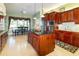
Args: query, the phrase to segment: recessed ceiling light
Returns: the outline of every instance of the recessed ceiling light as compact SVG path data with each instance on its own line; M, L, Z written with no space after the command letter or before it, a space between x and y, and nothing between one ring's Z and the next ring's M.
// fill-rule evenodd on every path
M42 13L41 17L45 17Z
M35 16L33 19L37 19Z
M24 14L26 14L26 11L24 10L21 12Z

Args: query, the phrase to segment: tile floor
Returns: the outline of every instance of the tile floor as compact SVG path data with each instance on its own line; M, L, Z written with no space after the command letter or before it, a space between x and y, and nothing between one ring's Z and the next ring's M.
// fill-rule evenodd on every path
M2 56L38 56L36 52L33 48L27 41L28 38L27 35L21 35L17 36L9 36L9 37L5 46L0 54ZM55 48L54 51L48 54L47 56L79 56L79 48L78 50L78 51L77 51L73 54L66 50L65 50L62 48L56 45L55 44Z

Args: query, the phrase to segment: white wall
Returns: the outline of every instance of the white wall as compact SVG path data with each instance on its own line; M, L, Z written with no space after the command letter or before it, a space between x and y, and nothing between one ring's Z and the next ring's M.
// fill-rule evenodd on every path
M5 3L0 3L0 15L6 16L6 8L4 4ZM6 30L5 27L6 29L6 24L5 20L6 22L5 18L4 16L4 18L0 20L0 30Z
M0 15L2 15L6 16L6 8L4 4L5 3L0 3Z

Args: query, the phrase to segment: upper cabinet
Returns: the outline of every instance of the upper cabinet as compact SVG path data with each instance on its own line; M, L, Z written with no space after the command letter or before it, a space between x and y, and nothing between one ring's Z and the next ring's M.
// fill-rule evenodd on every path
M55 23L61 23L61 12L57 12L55 15Z
M56 24L57 23L70 22L76 22L74 23L79 24L79 6L78 8L74 8L74 9L62 12L56 12L46 13L44 19L47 20L54 20Z
M49 14L49 19L51 20L55 20L55 16L56 12L52 12L50 13Z
M62 12L61 15L61 22L67 22L68 17L68 13L66 12Z
M54 20L56 24L57 23L61 23L61 13L59 12L52 12L50 13L46 13L44 19L48 21L50 20Z
M76 22L74 23L79 24L79 8L77 8L67 11L61 13L61 22Z
M68 19L67 17L67 22L71 22L75 20L74 19L73 10L69 10L68 12L67 10Z
M45 15L44 20L47 20L45 21L49 20L49 13L44 14L44 17Z
M79 24L79 7L74 9L73 10L74 20L76 24Z
M62 12L61 17L61 21L64 22L70 22L74 21L74 19L73 10L69 10L69 11Z

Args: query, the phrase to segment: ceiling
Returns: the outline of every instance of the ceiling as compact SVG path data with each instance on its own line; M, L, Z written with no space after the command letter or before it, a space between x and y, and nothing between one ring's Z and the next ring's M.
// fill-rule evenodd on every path
M22 14L32 16L33 15L37 12L41 10L42 8L42 3L5 3L6 8L7 10L7 14L11 14L12 16L12 14L17 15L15 14L20 15L24 15ZM46 12L61 5L63 4L57 3L43 3L43 8L44 12Z

